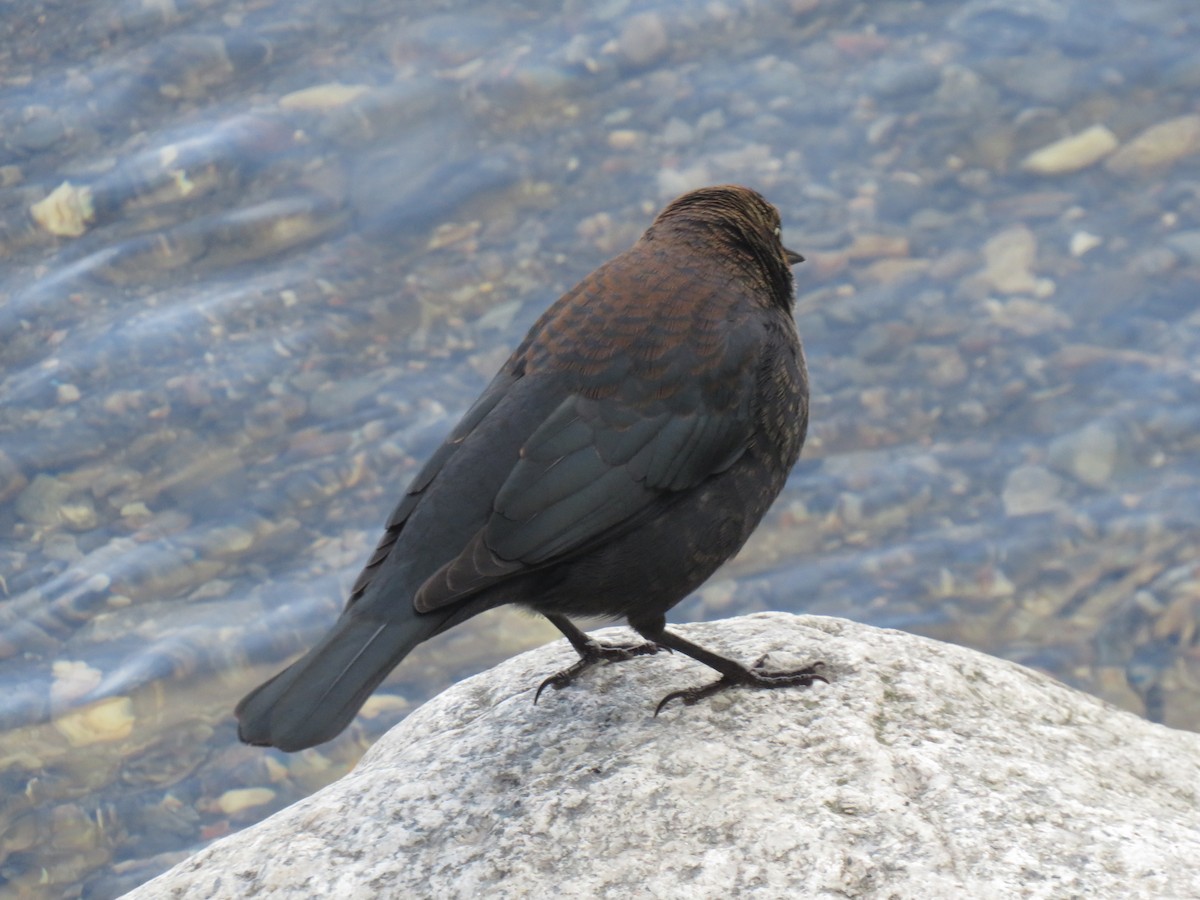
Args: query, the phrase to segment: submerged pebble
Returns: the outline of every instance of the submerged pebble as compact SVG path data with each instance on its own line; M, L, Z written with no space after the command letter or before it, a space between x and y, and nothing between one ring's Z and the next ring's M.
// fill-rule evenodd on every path
M1023 170L1040 175L1059 175L1078 171L1095 164L1117 148L1118 141L1115 135L1103 125L1095 125L1083 131L1052 143L1030 154L1020 163Z

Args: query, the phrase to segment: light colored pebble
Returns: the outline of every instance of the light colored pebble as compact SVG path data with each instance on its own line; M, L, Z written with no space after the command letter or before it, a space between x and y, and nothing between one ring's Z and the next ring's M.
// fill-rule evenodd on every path
M641 132L629 129L619 129L609 133L607 140L609 147L615 150L627 150L636 148L642 141L642 136Z
M276 795L276 790L264 787L232 789L222 794L217 801L218 808L227 815L231 815L246 809L264 805L272 801Z
M52 663L51 669L53 680L50 689L51 706L59 707L63 704L80 699L100 685L104 674L98 669L81 660L57 660Z
M1109 484L1118 466L1121 448L1119 439L1113 428L1102 422L1093 422L1079 429L1056 438L1048 448L1047 461L1052 468L1071 476L1090 487L1103 488Z
M1164 121L1150 127L1119 148L1106 162L1106 166L1111 172L1122 175L1155 172L1183 158L1200 152L1200 114L1189 114Z
M1095 125L1083 131L1047 145L1028 155L1020 166L1022 170L1035 174L1047 176L1065 174L1081 170L1098 162L1118 147L1118 138L1104 125Z
M1032 270L1038 250L1036 236L1026 225L1020 224L1005 229L988 240L983 248L985 267L980 277L994 290L1003 294L1033 294L1037 288L1037 280Z
M65 526L74 530L85 531L96 527L98 523L98 516L94 506L88 498L80 496L59 506L58 515L59 519Z
M79 188L66 180L44 199L31 205L30 212L33 218L44 231L57 236L76 237L83 235L94 218L95 213L91 188L84 186Z
M287 110L325 111L345 106L370 92L371 88L365 84L349 85L333 82L299 90L283 95L278 102L280 107Z
M1013 469L1007 477L1002 493L1002 500L1006 515L1013 517L1040 513L1057 509L1061 504L1059 497L1062 487L1062 480L1045 468L1037 465L1022 465Z
M660 60L667 51L669 43L665 26L662 17L652 11L632 16L625 25L616 43L616 52L626 64L638 68L648 66Z
M1103 238L1085 231L1078 231L1073 234L1070 240L1069 247L1069 251L1072 257L1079 258L1085 255L1090 251L1103 244Z
M75 747L119 740L131 735L136 720L130 698L124 696L107 698L87 707L56 718L52 724Z

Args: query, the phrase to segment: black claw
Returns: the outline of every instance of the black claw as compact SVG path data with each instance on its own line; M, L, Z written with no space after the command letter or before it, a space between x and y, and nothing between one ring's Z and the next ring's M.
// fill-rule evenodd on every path
M568 670L564 670L543 680L539 686L535 694L534 703L536 705L544 689L548 686L552 686L558 691L570 683L570 677L566 677Z
M736 679L732 679L728 676L724 676L715 682L699 687L676 691L667 695L660 701L655 710L654 717L656 717L669 702L675 699L682 699L685 705L693 705L705 697L719 692L740 682Z

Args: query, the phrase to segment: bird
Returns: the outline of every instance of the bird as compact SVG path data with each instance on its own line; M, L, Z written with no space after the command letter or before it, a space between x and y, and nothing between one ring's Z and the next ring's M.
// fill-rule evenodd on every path
M780 213L759 192L736 184L693 189L666 205L634 245L596 269L544 311L484 391L410 482L331 630L306 655L244 697L236 707L239 737L245 743L295 752L328 741L343 731L378 685L418 644L492 608L513 603L546 617L580 654L577 662L540 683L534 703L546 687L565 689L591 666L669 651L686 655L720 673L716 681L665 695L654 715L675 699L689 704L736 685L771 688L824 682L820 662L790 671L767 672L763 657L750 666L708 650L666 629L666 614L743 546L781 490L802 449L808 425L809 389L806 363L795 320L792 266L805 258L782 244ZM641 641L602 644L573 623L578 618L624 619Z

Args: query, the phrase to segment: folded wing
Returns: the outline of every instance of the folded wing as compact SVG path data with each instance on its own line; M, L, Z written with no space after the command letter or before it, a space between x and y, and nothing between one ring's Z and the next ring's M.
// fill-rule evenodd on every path
M686 490L731 466L745 451L752 432L751 411L737 407L718 409L703 405L693 412L672 411L666 403L632 404L613 397L596 399L574 394L561 402L524 443L519 459L497 494L487 524L469 541L460 554L432 575L418 591L413 601L417 612L428 612L446 606L516 574L571 559L661 510L675 492Z

